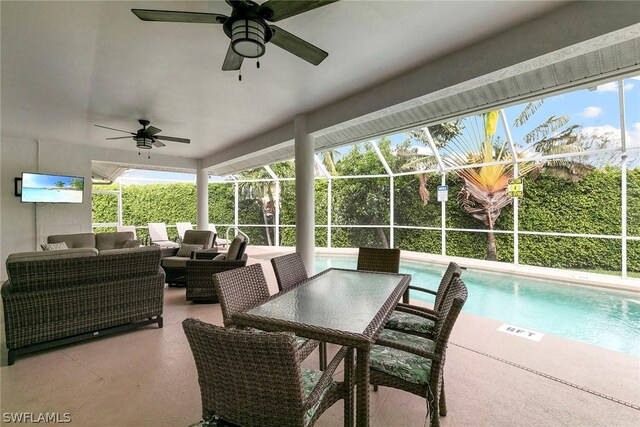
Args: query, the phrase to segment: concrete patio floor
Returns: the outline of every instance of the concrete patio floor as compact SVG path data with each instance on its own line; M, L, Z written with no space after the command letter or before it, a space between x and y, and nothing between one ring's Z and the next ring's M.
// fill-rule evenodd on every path
M455 326L448 351L445 372L447 391L448 415L441 419L442 426L638 426L640 422L640 358L547 334L539 343L496 331L502 322L463 313ZM219 304L195 304L185 302L184 288L165 288L164 329L151 326L131 332L67 346L19 358L13 366L6 366L6 349L2 338L2 366L0 370L0 409L2 413L70 413L72 426L188 426L201 418L200 394L193 359L180 323L185 317L194 317L216 324L223 324ZM371 392L371 426L425 426L426 405L424 398L382 387L378 392ZM342 426L342 402L323 413L316 426ZM269 263L251 257L250 263L262 262L272 292L276 291L275 279ZM567 383L635 405L631 407L577 388ZM315 353L304 363L308 367L318 367ZM335 354L336 346L328 347Z

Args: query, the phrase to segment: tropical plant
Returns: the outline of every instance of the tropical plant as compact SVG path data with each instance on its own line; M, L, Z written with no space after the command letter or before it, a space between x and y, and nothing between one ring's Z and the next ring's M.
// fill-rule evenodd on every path
M497 260L497 251L494 226L503 208L512 203L512 199L507 193L508 182L514 175L513 155L507 141L502 142L495 136L500 111L492 111L481 116L475 116L465 120L465 132L456 135L445 148L443 160L448 166L457 167L454 172L465 182L458 196L458 203L464 210L483 223L488 230L486 260ZM519 163L519 173L522 177L536 167L532 162ZM463 167L478 163L478 167Z
M58 188L64 188L64 182L60 181L56 181L54 185Z
M432 149L427 132L421 128L407 133L407 138L404 143L399 145L397 151L397 156L407 162L401 166L401 170L406 171L431 169L437 165L435 156L431 153L425 155L416 148L409 145L415 141L419 142L426 146L430 150ZM460 134L463 128L460 120L447 122L431 126L428 129L434 144L437 149L444 147L449 141ZM419 175L419 193L424 205L428 204L429 198L429 193L427 190L428 178L428 174L424 173Z
M556 155L578 153L582 152L592 144L608 143L608 141L595 141L596 138L588 139L579 133L581 126L576 124L566 127L570 118L566 115L557 116L553 115L524 135L523 140L525 147L524 151L532 150L543 155ZM546 161L533 175L534 179L539 174L543 172L555 177L575 182L581 180L593 167L577 158L557 158ZM513 127L521 127L526 125L544 103L544 100L536 100L528 103L522 111L513 122Z
M266 241L269 246L273 245L272 237L268 225L272 225L275 214L276 201L275 196L275 182L266 169L261 167L244 172L240 174L241 179L252 180L260 180L252 182L241 182L239 187L242 192L245 199L250 200L257 204L261 212L263 221ZM291 161L286 161L271 166L277 176L294 176L294 163Z

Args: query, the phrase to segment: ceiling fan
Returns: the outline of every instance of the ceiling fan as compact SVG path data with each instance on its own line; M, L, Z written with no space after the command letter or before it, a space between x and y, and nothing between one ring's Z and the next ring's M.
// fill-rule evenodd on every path
M265 54L265 44L270 42L283 49L314 65L318 65L329 55L325 51L274 25L266 22L276 22L332 3L338 0L308 0L304 1L278 0L268 0L260 5L250 0L225 0L233 9L230 17L221 14L192 12L138 9L131 10L140 19L146 21L181 22L187 23L222 24L224 32L231 40L222 68L224 71L240 69L244 58L258 58Z
M162 130L153 126L149 126L150 122L149 120L141 119L137 121L144 127L135 132L132 132L95 124L95 126L98 127L126 133L133 136L110 137L105 139L110 140L114 140L130 138L134 140L138 149L151 149L153 146L158 147L162 147L166 145L160 140L166 141L190 144L190 140L185 138L179 138L175 137L158 135Z

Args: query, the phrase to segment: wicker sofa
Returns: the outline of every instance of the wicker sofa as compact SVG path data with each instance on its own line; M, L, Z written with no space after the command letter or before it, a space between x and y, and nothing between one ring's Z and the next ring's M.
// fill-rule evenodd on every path
M156 323L162 328L164 273L160 266L161 252L159 247L152 246L127 249L106 250L99 253L96 248L85 248L54 251L19 253L10 255L6 263L9 280L1 288L4 309L6 340L8 351L8 363L12 365L17 355L130 329L140 326Z

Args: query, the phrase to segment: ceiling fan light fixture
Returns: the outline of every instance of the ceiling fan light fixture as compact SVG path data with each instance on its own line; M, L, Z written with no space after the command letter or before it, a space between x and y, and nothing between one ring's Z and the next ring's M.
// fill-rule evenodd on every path
M136 142L136 144L137 148L142 149L151 149L152 147L153 139L145 137L138 136L133 138Z
M234 52L242 57L251 58L256 58L265 54L265 34L266 30L264 25L259 21L251 19L238 19L231 24L231 45Z

